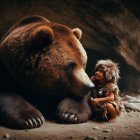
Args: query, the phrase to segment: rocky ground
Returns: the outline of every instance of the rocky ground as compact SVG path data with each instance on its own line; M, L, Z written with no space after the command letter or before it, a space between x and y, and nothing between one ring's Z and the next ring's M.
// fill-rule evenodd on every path
M123 98L123 103L126 104L121 116L117 118L117 122L113 123L104 122L104 123L92 121L88 121L87 123L70 125L58 124L48 121L40 128L28 130L12 130L7 128L1 127L0 128L0 140L33 140L46 140L44 139L51 140L119 140L117 139L126 140L139 140L140 138L140 113L138 109L138 107L137 111L133 111L135 106L137 108L139 104L139 100L135 98L131 98L130 96L125 96L127 97ZM134 104L132 105L132 101L134 101ZM131 105L128 105L129 102ZM135 104L136 106L133 105Z

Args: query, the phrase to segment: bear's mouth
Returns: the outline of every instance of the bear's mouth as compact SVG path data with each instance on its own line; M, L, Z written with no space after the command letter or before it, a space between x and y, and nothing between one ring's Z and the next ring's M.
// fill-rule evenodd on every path
M79 97L83 97L87 96L90 92L91 91L87 88L84 87L76 90L74 90L70 93L72 94Z

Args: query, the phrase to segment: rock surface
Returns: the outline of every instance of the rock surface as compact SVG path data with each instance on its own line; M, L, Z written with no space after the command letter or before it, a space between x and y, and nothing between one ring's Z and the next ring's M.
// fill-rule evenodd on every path
M139 97L128 96L130 95L125 95L122 99L123 102L124 100L124 107L127 112L133 111L137 111L140 112L140 97L138 96Z

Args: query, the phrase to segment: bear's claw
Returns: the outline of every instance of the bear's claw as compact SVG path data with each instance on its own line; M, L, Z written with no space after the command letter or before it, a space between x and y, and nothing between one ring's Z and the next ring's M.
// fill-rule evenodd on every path
M69 123L77 123L78 117L76 116L77 115L69 112L61 112L63 113L59 113L59 117L62 122Z
M43 124L45 120L43 116L40 117L29 119L25 121L24 120L24 124L23 127L26 128L30 129L31 128L35 128L39 127Z
M14 119L15 121L11 124L13 124L17 123L17 127L23 129L28 129L40 127L45 121L44 117L42 115L39 111L35 109L30 109L32 110L23 110L22 114L21 112L18 112L19 116L18 118Z

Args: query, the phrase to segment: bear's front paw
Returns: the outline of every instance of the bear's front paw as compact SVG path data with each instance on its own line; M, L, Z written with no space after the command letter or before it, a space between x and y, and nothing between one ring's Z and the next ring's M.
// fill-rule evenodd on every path
M28 104L21 102L20 102L18 107L15 103L15 105L14 107L14 102L13 104L14 108L9 108L11 109L7 108L5 111L5 114L4 121L8 127L16 128L21 129L28 129L40 127L44 122L45 120L43 116L39 110L38 110L34 107L29 104Z
M0 103L1 101L0 108L0 122L1 122L6 126L11 128L22 129L27 129L36 128L41 126L45 120L43 116L40 111L35 108L35 107L30 104L25 100L19 96L10 94L5 94L0 96Z
M58 111L58 121L62 123L80 123L87 122L91 114L91 110L89 106L88 105L86 99L85 101L81 101L77 100L79 101L72 99L65 99L59 103L57 113Z
M41 126L44 122L45 120L43 116L40 111L33 107L34 106L29 105L25 106L28 108L23 108L23 109L19 107L17 111L14 112L18 115L16 117L15 115L11 116L11 117L13 125L14 126L16 127L17 125L17 128L26 129L36 128Z
M11 128L22 129L28 129L40 127L44 122L45 120L41 113L36 109L30 106L27 107L29 108L27 108L18 107L18 109L10 110L5 111L5 116L6 117L2 118L6 125L7 126Z
M69 112L61 111L63 112L59 112L58 118L59 117L61 121L65 123L65 122L68 123L77 123L78 119L77 115L71 112Z

